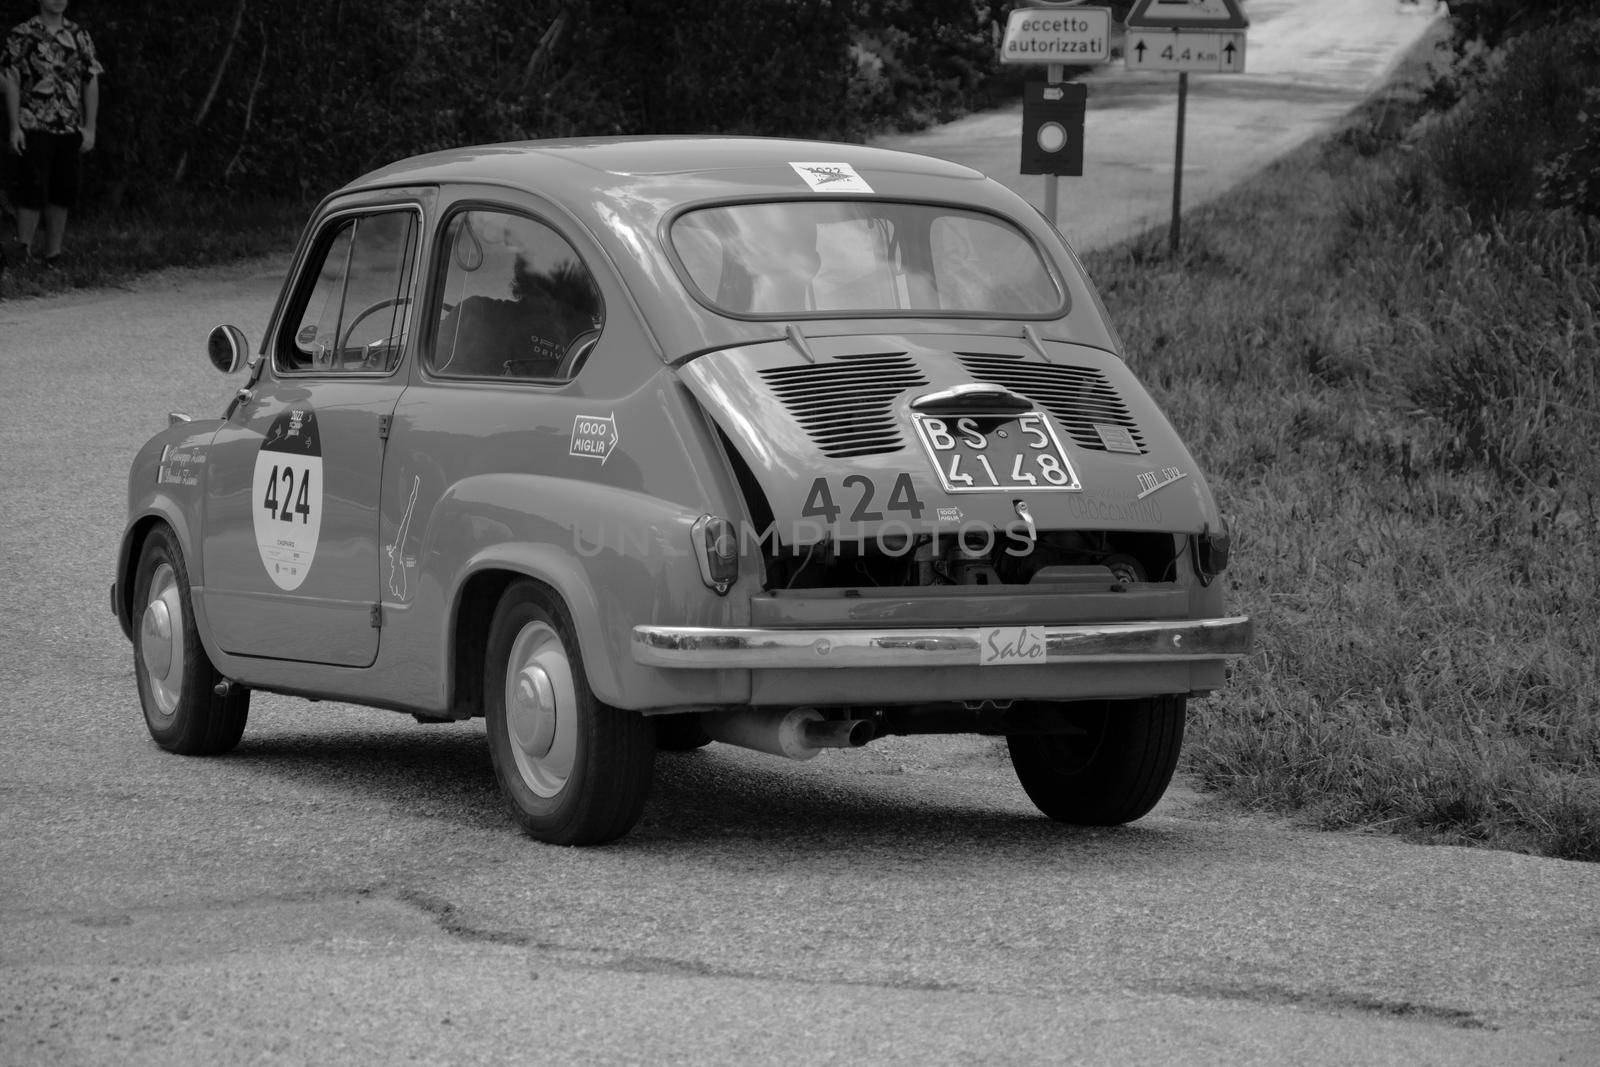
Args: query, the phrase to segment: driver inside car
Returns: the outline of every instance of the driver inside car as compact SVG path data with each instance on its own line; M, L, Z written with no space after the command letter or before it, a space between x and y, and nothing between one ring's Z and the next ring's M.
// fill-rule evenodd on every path
M453 220L454 246L445 286L446 298L439 321L435 347L436 368L454 375L549 379L563 376L562 361L573 341L592 330L598 317L596 304L584 286L574 288L560 269L538 270L532 261L529 236L513 217L467 211Z

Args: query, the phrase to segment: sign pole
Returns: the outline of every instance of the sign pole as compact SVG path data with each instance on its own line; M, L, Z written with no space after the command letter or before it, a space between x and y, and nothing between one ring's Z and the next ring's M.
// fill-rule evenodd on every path
M1000 47L1000 62L1039 64L1047 67L1044 81L1027 81L1024 86L1019 175L1044 175L1044 203L1039 212L1055 227L1059 210L1059 176L1082 176L1087 86L1066 82L1066 66L1108 62L1112 10L1108 7L1081 6L1085 0L1019 0L1020 4L1009 13Z
M1125 61L1127 69L1137 71L1176 71L1179 75L1170 243L1170 254L1176 258L1180 247L1181 195L1188 81L1189 71L1238 74L1245 72L1246 30L1250 24L1239 7L1240 0L1136 0L1126 18Z
M1052 226L1058 226L1058 175L1052 173L1045 176L1044 213ZM1052 63L1047 65L1046 85L1054 85L1064 81L1064 64Z
M1181 195L1183 165L1184 135L1188 72L1179 72L1174 177L1170 234L1170 255L1177 257L1180 240Z

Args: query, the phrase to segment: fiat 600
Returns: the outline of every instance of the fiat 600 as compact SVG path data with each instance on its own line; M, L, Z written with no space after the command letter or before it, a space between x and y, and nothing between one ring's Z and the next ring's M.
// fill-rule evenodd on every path
M514 818L529 835L553 843L598 843L625 834L642 812L657 751L722 742L797 759L895 734L1003 735L1021 787L1044 814L1072 824L1119 824L1145 815L1164 793L1179 755L1187 697L1221 686L1227 659L1247 652L1251 622L1223 610L1228 530L1195 460L1129 369L1089 280L1057 230L1005 187L959 164L858 146L760 138L531 141L408 158L330 194L306 228L258 349L228 324L211 331L209 359L247 377L218 419L176 415L135 457L111 604L133 646L138 691L154 741L179 754L222 754L240 741L252 689L367 704L442 722L484 716L491 763Z

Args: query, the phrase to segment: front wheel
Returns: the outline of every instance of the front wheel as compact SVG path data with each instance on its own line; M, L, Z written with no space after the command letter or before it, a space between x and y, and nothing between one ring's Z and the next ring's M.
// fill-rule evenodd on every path
M1027 795L1044 814L1058 821L1080 825L1111 826L1133 821L1148 813L1163 796L1177 765L1184 731L1186 697L1159 696L1125 701L1086 701L1060 706L1072 728L1068 733L1013 735L1006 737L1013 767Z
M249 689L230 685L220 697L215 690L223 680L206 655L194 622L190 589L182 556L174 535L164 526L151 531L143 545L135 577L133 606L140 612L134 628L135 675L148 730L159 747L182 755L216 755L232 750L240 740L247 721Z
M604 705L590 691L570 615L562 602L531 581L512 584L501 599L491 625L485 668L486 723L491 759L500 788L521 828L531 837L554 844L579 845L602 843L625 835L641 814L653 775L654 729L640 714Z

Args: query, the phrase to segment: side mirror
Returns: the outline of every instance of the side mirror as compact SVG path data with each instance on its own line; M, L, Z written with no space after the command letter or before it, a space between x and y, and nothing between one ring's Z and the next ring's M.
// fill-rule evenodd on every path
M247 339L241 330L234 326L225 324L214 327L207 339L207 354L211 363L216 369L225 374L232 374L242 368L249 357Z

